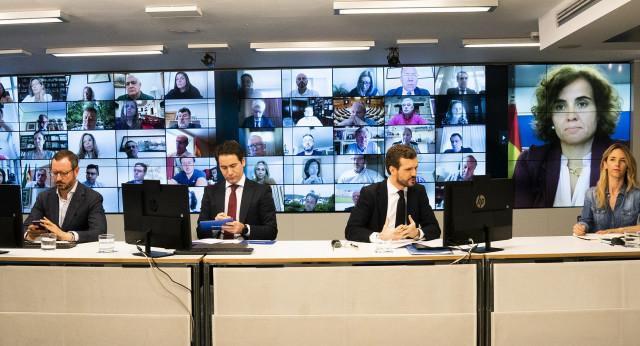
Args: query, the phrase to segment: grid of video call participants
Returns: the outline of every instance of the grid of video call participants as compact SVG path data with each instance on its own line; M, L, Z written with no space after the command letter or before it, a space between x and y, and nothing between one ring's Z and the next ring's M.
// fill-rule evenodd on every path
M486 172L486 119L485 66L417 66L400 68L380 67L237 70L238 110L238 140L246 152L246 178L271 186L277 212L349 211L354 207L363 186L383 180L385 176L384 153L394 144L407 144L417 151L419 164L417 181L426 187L431 206L438 209L443 207L443 189L445 181L466 180ZM214 71L148 72L1 77L0 163L2 183L22 185L24 211L28 213L38 193L51 185L50 158L58 149L68 149L78 154L80 170L78 180L103 194L105 210L110 213L122 212L121 185L155 178L163 183L189 185L190 210L199 213L204 187L216 183L217 165L213 154L216 143Z

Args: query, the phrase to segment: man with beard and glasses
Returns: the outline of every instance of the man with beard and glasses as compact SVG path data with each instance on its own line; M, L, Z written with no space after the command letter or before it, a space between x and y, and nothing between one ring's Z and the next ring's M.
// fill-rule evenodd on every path
M362 187L358 202L352 210L345 229L345 235L347 240L363 242L374 242L378 239L383 240L399 240L408 238L418 240L429 240L439 238L441 231L432 209L424 186L416 183L418 161L416 152L410 147L405 145L394 145L387 151L385 164L389 177L381 182Z
M66 150L61 150L53 156L51 163L51 173L55 186L44 191L38 195L29 215L23 225L26 241L35 241L42 233L55 233L58 240L81 242L79 243L98 241L98 235L107 233L107 224L103 204L103 198L101 194L78 182L77 178L79 171L77 156L73 152ZM40 221L40 225L32 225L33 221Z

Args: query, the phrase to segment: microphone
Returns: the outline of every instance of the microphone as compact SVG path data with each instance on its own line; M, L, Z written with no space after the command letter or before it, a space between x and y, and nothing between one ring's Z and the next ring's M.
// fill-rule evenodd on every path
M340 248L342 245L340 241L340 240L335 239L331 241L331 244L332 248Z

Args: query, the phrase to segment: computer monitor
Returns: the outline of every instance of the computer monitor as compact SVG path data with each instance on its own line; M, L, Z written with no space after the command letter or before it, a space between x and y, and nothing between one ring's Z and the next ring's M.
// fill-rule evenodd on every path
M145 254L150 257L161 257L174 254L170 252L151 251L150 246L181 250L189 249L191 245L191 234L189 200L189 194L187 185L161 185L158 180L144 180L142 184L122 184L122 194L124 218L125 241L130 244L138 245L145 244ZM141 252L133 255L143 255Z
M0 248L16 248L23 247L23 236L22 213L21 193L19 185L8 185L2 184L0 187L0 196L2 196L3 201L3 205L0 209Z
M472 181L445 182L444 201L444 223L443 246L467 245L471 243L485 243L485 247L478 247L475 252L482 253L498 251L503 249L491 247L491 241L512 239L512 213L514 197L513 192L513 181L509 179L491 179L491 175L474 176Z

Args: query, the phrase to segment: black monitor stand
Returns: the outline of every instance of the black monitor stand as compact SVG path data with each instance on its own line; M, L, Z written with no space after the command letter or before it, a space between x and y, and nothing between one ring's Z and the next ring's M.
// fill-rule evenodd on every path
M503 251L503 248L501 248L491 247L491 240L489 227L485 225L483 225L484 232L485 246L483 247L479 247L473 252L476 253L489 253L494 252Z
M145 248L144 253L140 252L133 253L133 255L153 258L157 258L170 256L175 254L170 252L154 251L151 250L151 238L152 230L147 230L145 233Z

